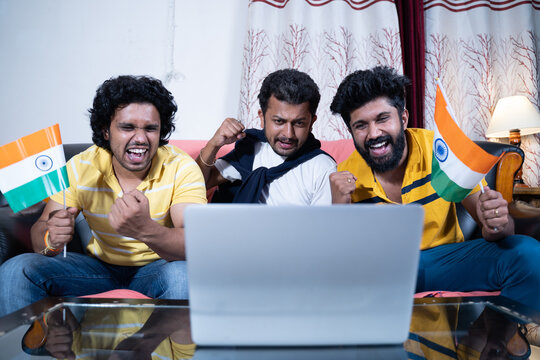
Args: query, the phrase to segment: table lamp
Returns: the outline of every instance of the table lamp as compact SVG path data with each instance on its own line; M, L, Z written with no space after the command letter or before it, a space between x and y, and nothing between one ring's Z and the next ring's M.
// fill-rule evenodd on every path
M492 116L491 121L486 132L486 137L491 138L502 138L509 137L511 144L519 147L521 143L521 135L528 135L540 132L540 111L529 101L527 97L519 95L502 98L498 101ZM515 182L519 183L523 183L521 179L521 168L516 177Z

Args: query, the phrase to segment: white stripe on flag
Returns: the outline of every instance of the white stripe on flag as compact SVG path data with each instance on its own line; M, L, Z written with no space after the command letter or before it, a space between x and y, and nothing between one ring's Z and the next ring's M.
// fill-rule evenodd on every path
M62 145L58 145L42 152L26 158L20 161L6 167L0 170L0 184L2 184L1 191L5 193L44 175L57 170L65 166L65 157L63 147Z
M467 189L473 189L481 180L484 176L484 174L473 171L457 158L447 145L447 158L443 161L439 161L439 166L444 173L448 176L448 178L461 187ZM444 140L435 125L434 134L434 145L436 144L438 139Z

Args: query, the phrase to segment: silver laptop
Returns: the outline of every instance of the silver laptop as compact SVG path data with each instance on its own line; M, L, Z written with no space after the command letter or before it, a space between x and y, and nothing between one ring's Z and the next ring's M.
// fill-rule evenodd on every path
M214 204L202 206L191 206L186 209L184 217L192 336L197 345L226 346L309 346L397 344L404 342L408 336L419 257L419 249L423 225L423 209L419 206L379 205L285 206Z

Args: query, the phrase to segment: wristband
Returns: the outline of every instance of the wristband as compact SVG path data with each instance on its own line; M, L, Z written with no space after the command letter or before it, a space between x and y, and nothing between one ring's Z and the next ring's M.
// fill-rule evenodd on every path
M46 248L49 248L50 246L49 241L48 243L49 234L49 230L47 230L44 235L44 243Z
M49 238L49 232L48 230L45 232L44 239L45 248L39 252L43 255L49 256L50 255L55 255L59 253L62 249L63 248L55 248L51 246L50 247Z

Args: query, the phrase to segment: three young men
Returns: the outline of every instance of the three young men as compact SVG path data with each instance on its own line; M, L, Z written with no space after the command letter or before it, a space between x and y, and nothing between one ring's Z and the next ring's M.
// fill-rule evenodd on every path
M523 236L513 235L513 221L500 194L488 188L482 195L476 189L462 203L482 227L484 239L465 242L457 221L455 205L438 197L430 184L433 132L421 129L407 129L408 113L405 107L405 88L408 80L390 68L379 67L350 74L341 84L331 106L332 111L340 114L351 132L357 150L335 172L335 162L320 149L320 144L311 133L320 97L317 86L307 74L291 69L275 71L264 80L259 94L261 130L245 129L241 122L227 118L201 151L195 163L184 153L165 144L174 127L172 121L176 108L171 95L157 80L144 77L121 77L106 81L98 90L91 113L94 146L71 160L68 166L71 186L66 198L68 208L63 211L61 195L54 195L32 230L32 240L36 253L19 255L0 266L0 278L12 280L0 282L0 316L47 296L77 296L123 287L134 289L154 298L187 298L187 290L184 258L183 211L188 203L206 203L203 176L208 189L216 185L235 184L221 191L229 197L227 201L264 203L272 205L295 204L305 205L355 202L420 203L426 208L417 290L502 290L503 295L540 310L540 273L534 265L540 254L540 246L536 240ZM67 258L51 257L72 239L74 218L82 210L94 235L87 249L93 256L69 253ZM235 150L220 159L214 159L220 147L236 141Z

